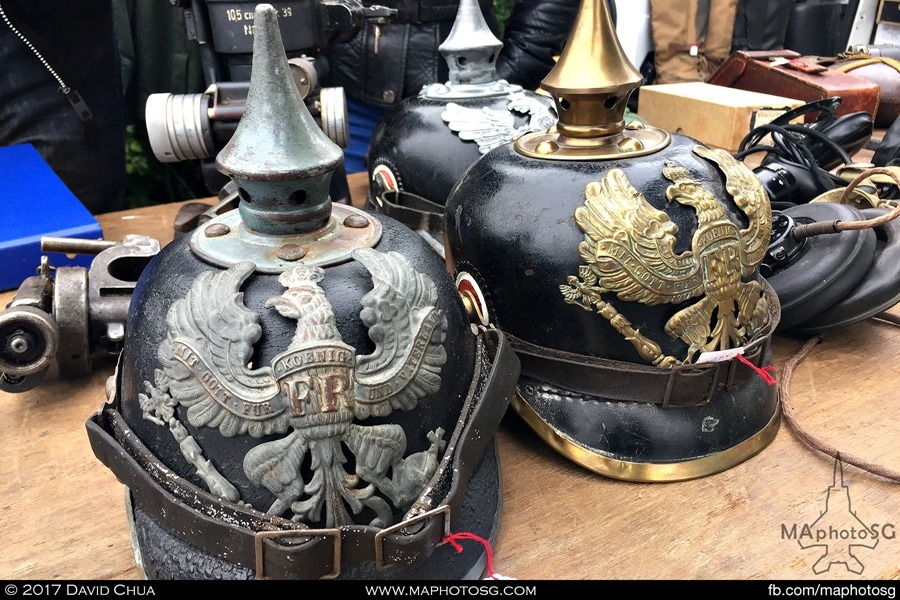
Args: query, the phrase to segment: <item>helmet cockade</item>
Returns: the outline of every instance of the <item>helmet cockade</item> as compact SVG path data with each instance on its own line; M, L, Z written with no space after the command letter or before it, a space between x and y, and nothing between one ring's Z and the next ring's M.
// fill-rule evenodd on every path
M754 273L763 259L771 234L771 209L766 194L750 169L724 151L695 146L694 153L716 164L726 177L726 187L748 219L748 228L740 229L728 217L718 199L684 169L668 160L662 174L671 182L666 191L667 200L694 208L699 222L689 251L676 255L675 245L678 228L665 212L653 208L619 168L610 170L601 181L587 185L584 205L576 210L575 220L585 237L578 250L586 264L560 288L566 302L599 312L639 351L641 357L657 366L668 367L692 362L700 352L730 349L740 345L767 324L768 309L759 281L741 281ZM658 344L631 326L630 322L602 297L606 293L615 293L620 300L650 305L682 303L700 295L702 299L673 315L665 325L665 333L689 345L684 359L664 355Z
M404 458L407 444L403 428L396 424L360 425L353 421L386 416L395 410L411 410L441 387L441 370L448 357L443 345L447 329L446 316L437 307L436 285L399 254L358 248L352 256L370 272L375 287L362 298L361 319L376 347L372 354L361 356L340 338L333 309L319 283L325 278L325 270L300 264L278 277L285 290L265 304L298 323L290 345L267 366L253 369L254 346L262 336L259 315L244 305L241 287L256 269L252 263L240 263L223 272L199 274L186 296L172 305L167 317L167 338L159 345L155 383L145 382L146 393L139 396L143 417L171 430L187 460L195 467L212 492L232 502L240 501L239 491L205 459L199 446L178 419L176 405L184 406L190 426L215 428L224 437L247 435L257 438L280 433L286 436L254 446L243 459L243 471L253 484L267 488L277 498L266 514L278 517L289 511L294 519L333 527L353 524L349 511L358 515L365 507L376 513L372 526L391 525L393 512L385 498L404 511L418 497L433 474L445 445L442 428L428 432L429 449ZM301 465L309 453L313 475L308 481L301 476ZM355 473L347 473L344 446L354 455Z

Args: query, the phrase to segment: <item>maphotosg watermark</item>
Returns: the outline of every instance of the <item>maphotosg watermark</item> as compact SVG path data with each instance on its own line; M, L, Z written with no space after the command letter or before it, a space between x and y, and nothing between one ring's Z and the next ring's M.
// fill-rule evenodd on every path
M509 584L503 585L475 584L445 585L418 585L414 584L400 585L378 585L364 586L366 596L389 596L393 597L404 596L419 597L426 596L430 597L436 596L537 596L537 588L532 585Z
M827 584L796 586L776 584L769 584L768 589L769 596L773 597L784 596L830 597L837 598L866 597L883 597L893 600L896 595L896 587L889 586L850 584L831 585Z
M803 550L815 548L822 553L812 568L814 573L821 574L828 572L835 565L843 565L846 571L856 574L862 574L865 568L856 553L860 548L874 549L881 540L895 540L897 533L895 523L865 523L852 508L849 491L843 480L843 465L838 457L834 466L833 484L827 489L824 509L816 520L808 524L781 524L781 539L796 541ZM770 590L770 595L780 595L775 593Z

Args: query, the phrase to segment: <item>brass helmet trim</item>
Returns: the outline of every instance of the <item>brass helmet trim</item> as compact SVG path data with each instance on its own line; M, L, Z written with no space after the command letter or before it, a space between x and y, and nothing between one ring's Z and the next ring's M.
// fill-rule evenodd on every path
M658 152L668 146L672 140L670 134L663 130L635 123L626 127L625 131L612 135L594 138L574 138L562 135L555 129L545 132L528 133L515 140L515 150L525 156L542 159L574 161L605 160L640 157Z
M510 405L539 437L558 453L577 464L606 477L633 482L674 482L699 478L724 471L747 460L760 452L775 439L781 420L781 405L779 401L775 412L767 424L753 436L721 452L686 461L667 463L642 463L623 460L601 455L581 445L543 420L517 391L511 400Z

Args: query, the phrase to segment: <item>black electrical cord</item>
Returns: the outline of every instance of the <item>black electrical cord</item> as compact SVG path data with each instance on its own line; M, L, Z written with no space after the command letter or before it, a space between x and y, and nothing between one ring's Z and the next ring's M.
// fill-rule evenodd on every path
M852 159L842 147L826 135L819 131L806 126L795 124L778 125L773 122L754 128L741 142L735 156L739 161L751 154L766 152L779 158L802 166L811 173L816 183L819 194L842 186L846 183L839 177L820 167L813 153L803 140L807 137L816 139L833 151L846 164L852 164ZM770 145L759 144L769 133L774 143Z

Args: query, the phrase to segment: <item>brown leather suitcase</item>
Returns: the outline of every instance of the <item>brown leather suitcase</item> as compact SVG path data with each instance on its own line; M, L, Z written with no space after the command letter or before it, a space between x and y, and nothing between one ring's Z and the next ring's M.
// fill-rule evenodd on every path
M817 57L805 57L791 50L769 51L740 51L733 54L707 79L708 83L802 100L808 102L838 96L843 99L836 115L864 111L876 115L880 101L880 87L871 81L833 70L818 63Z
M876 127L889 128L900 115L900 60L890 57L861 54L846 54L840 56L830 67L831 69L870 81L880 86L881 92L881 100L875 119Z

